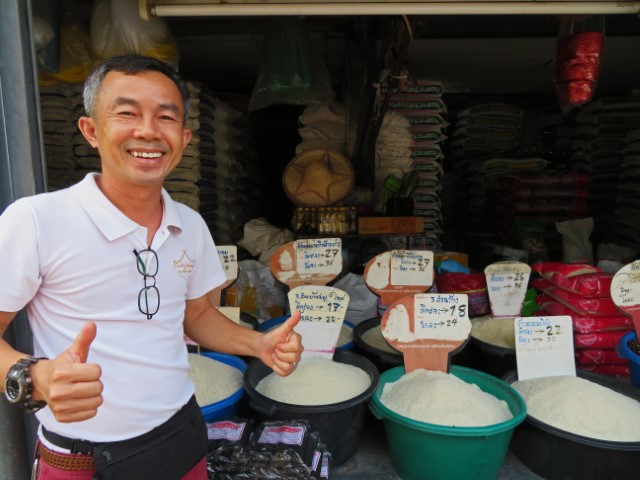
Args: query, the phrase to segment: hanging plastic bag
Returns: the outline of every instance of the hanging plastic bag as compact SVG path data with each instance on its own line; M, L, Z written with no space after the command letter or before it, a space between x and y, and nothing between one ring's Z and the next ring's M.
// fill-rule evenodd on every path
M556 50L555 83L560 106L562 110L567 111L572 108L581 106L590 101L593 97L600 74L600 59L603 52L604 42L604 17L595 15L593 16L567 16L562 18Z
M335 94L332 89L330 76L328 70L319 57L313 50L308 33L304 30L302 22L298 18L285 17L274 20L269 31L265 36L264 51L262 62L249 104L249 111L254 111L275 104L307 105L313 103L328 104L334 100Z
M61 12L59 39L59 55L58 68L56 72L51 72L53 77L64 82L75 83L83 82L86 78L92 65L91 50L91 44L89 34L85 26L78 19L76 13L69 11Z
M177 47L165 21L160 18L154 18L148 21L141 19L138 10L138 3L127 0L97 0L93 6L91 16L91 41L94 54L101 58L107 58L118 55L135 53L152 57L164 61L177 70L179 61L179 55Z

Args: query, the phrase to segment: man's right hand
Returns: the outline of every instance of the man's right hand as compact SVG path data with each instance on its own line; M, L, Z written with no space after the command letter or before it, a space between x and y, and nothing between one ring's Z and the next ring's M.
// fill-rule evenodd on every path
M34 390L33 396L34 400L45 400L57 421L65 423L81 421L94 417L103 401L102 395L103 385L100 379L101 375L101 367L94 363L86 363L91 345L97 334L97 328L94 322L89 322L84 325L75 340L70 347L54 359L39 361L31 367L31 375L33 380Z

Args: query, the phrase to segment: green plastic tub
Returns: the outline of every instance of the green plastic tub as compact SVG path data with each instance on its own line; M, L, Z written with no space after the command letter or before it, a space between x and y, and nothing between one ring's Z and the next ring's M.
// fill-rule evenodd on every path
M521 396L507 383L497 378L479 371L451 364L449 372L464 381L478 385L480 389L506 402L514 418L504 422L484 427L450 427L416 421L393 412L380 402L380 396L385 384L397 381L405 372L403 366L393 368L381 374L378 388L370 400L369 406L375 417L383 421L392 463L399 476L405 480L431 480L496 479L509 447L514 429L526 418L526 405Z

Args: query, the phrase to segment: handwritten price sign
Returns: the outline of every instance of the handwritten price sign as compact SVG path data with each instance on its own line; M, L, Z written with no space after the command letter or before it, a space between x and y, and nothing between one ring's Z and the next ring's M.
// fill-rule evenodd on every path
M415 296L415 338L420 339L445 339L458 340L467 338L471 330L471 323L468 317L468 297L464 294L421 294Z
M515 261L505 261L492 264L485 268L485 274L492 313L496 317L517 317L521 312L528 284L531 268L526 264Z
M297 273L304 275L317 273L324 274L339 274L342 269L341 239L337 238L324 238L322 239L311 239L299 240L295 242L296 259Z
M326 286L302 285L291 290L288 294L288 298L291 311L301 311L301 320L294 330L301 335L304 347L303 358L320 357L332 358L336 347L349 302L349 294L337 288Z
M611 284L610 291L613 301L620 310L632 318L635 332L640 338L640 260L635 261L626 265L615 274Z
M227 280L236 280L238 275L237 250L237 246L233 245L234 246L217 246L217 249L219 257L227 278Z
M433 283L433 252L429 251L397 250L391 251L391 270L390 283L397 286L404 285L431 286Z
M551 316L549 317L517 317L514 321L514 330L516 342L516 357L519 380L547 376L572 375L576 374L573 344L573 325L571 316Z

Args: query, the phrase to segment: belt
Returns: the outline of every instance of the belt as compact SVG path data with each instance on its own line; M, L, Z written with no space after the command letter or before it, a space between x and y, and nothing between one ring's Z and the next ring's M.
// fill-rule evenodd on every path
M42 434L46 440L60 448L67 449L73 454L87 454L91 455L93 452L93 443L88 441L78 439L74 439L49 431L43 426L42 429Z
M76 471L95 470L95 463L93 457L88 454L69 454L56 452L39 443L38 448L38 456L41 461L52 467L67 471Z

